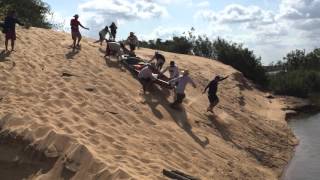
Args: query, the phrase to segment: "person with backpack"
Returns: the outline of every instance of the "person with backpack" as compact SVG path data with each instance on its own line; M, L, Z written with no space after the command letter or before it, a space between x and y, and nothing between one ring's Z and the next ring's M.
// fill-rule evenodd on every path
M108 26L104 26L106 27L100 31L99 34L99 40L95 41L95 43L101 42L100 43L101 46L103 42L103 41L107 40L105 38L108 33L110 33L109 30Z
M16 17L16 12L12 10L13 11L9 11L7 15L3 24L3 32L5 35L5 51L8 51L8 43L10 39L11 41L11 51L14 51L15 42L16 38L16 24L23 26L23 22L22 24Z
M113 21L109 27L110 29L110 39L109 37L110 40L115 41L116 39L117 27L115 23Z
M130 35L128 36L127 41L126 41L130 48L131 53L135 53L134 52L136 48L136 45L137 47L139 42L138 39L133 32L130 32Z
M228 78L228 76L224 77L217 75L206 87L203 92L203 94L206 93L207 89L209 89L208 94L209 103L210 103L209 107L207 108L207 112L211 112L214 113L213 110L214 107L219 103L219 99L217 95L217 93L219 82L220 82Z
M158 71L162 71L161 70L165 62L165 58L164 55L160 54L157 50L154 55L149 62L150 63L155 60L156 60L156 67Z
M77 48L76 47L76 41L77 43L77 47L80 47L80 42L82 38L79 28L79 26L87 30L88 30L90 29L85 27L77 20L79 19L79 15L77 14L73 16L75 18L73 19L72 19L70 23L71 29L71 33L73 41L73 49Z
M183 100L186 96L185 93L185 89L187 85L187 84L191 83L194 88L196 88L196 84L194 82L190 77L189 75L189 71L188 70L184 70L183 72L182 70L182 76L173 79L169 81L169 84L176 83L177 85L175 89L175 94L176 92L175 99L175 100L171 105L172 108L176 108L178 105L182 104Z
M169 66L168 66L159 74L163 74L167 71L169 71L170 79L170 80L175 78L179 77L179 69L176 65L174 61L171 61Z

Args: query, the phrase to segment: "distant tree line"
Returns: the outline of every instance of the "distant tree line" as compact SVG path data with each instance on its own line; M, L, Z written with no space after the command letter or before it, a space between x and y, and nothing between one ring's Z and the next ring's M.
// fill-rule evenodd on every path
M312 94L316 93L320 93L320 49L315 49L311 52L306 54L305 50L296 50L289 53L283 59L283 60L276 63L277 66L282 66L283 71L269 76L269 88L273 91L278 94L289 95L301 97L307 97Z
M8 11L12 10L16 11L17 14L19 19L28 26L31 26L43 28L52 28L53 24L50 23L47 18L48 17L52 14L49 5L41 0L0 0L0 19L3 21Z

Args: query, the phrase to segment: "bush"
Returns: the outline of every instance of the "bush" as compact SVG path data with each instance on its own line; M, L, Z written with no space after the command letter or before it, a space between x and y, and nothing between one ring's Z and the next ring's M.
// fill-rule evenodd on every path
M316 92L320 92L320 72L318 71L296 70L292 70L294 71L282 72L274 75L270 75L269 77L270 83L270 89L274 91L276 94L287 95L295 96L300 97L304 97L302 98L308 97L309 94Z
M31 26L43 28L51 28L52 24L47 21L46 16L51 13L49 5L40 0L1 0L0 3L0 18L3 20L9 10L15 10L17 13L19 19L24 23L29 26Z

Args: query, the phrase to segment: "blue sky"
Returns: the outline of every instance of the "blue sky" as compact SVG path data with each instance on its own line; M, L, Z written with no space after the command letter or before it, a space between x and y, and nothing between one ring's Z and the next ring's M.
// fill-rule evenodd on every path
M82 31L84 35L96 38L99 30L114 21L118 24L119 30L118 34L119 39L125 39L130 31L135 32L139 38L144 40L159 38L166 39L189 30L194 27L197 35L205 35L213 39L219 36L234 42L241 43L245 46L253 50L257 56L261 56L264 64L279 60L288 52L295 49L303 49L310 50L318 46L320 25L320 0L139 0L137 1L131 0L43 0L50 5L54 13L52 21L64 24L64 30L69 32L69 21L75 13L79 14L82 24L89 27L90 31Z

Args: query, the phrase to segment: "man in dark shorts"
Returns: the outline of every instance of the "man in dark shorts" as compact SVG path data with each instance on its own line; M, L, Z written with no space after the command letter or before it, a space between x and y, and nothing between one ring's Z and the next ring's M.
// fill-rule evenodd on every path
M8 50L8 41L11 40L11 50L14 51L14 47L16 38L16 33L15 29L16 24L23 26L23 25L15 16L15 11L9 11L7 17L5 19L3 27L4 28L5 38L5 48L7 52Z
M76 40L77 42L77 46L80 47L80 42L82 38L81 34L79 30L79 26L87 30L88 30L90 29L85 27L78 21L79 15L75 14L77 15L74 15L74 19L72 19L70 23L71 29L71 33L73 41L73 49L77 48L76 47Z
M219 103L219 99L217 95L217 93L219 82L220 82L228 78L228 76L227 76L223 78L219 76L216 76L207 86L204 90L203 93L204 94L207 90L209 88L208 94L208 98L210 103L209 107L207 108L207 112L211 112L214 113L213 110L214 107Z
M153 57L152 58L149 62L150 63L154 60L156 60L156 66L158 71L162 71L161 70L165 62L165 57L157 51L156 51Z
M109 27L110 29L110 40L115 41L116 38L117 28L116 24L113 22L112 23Z

